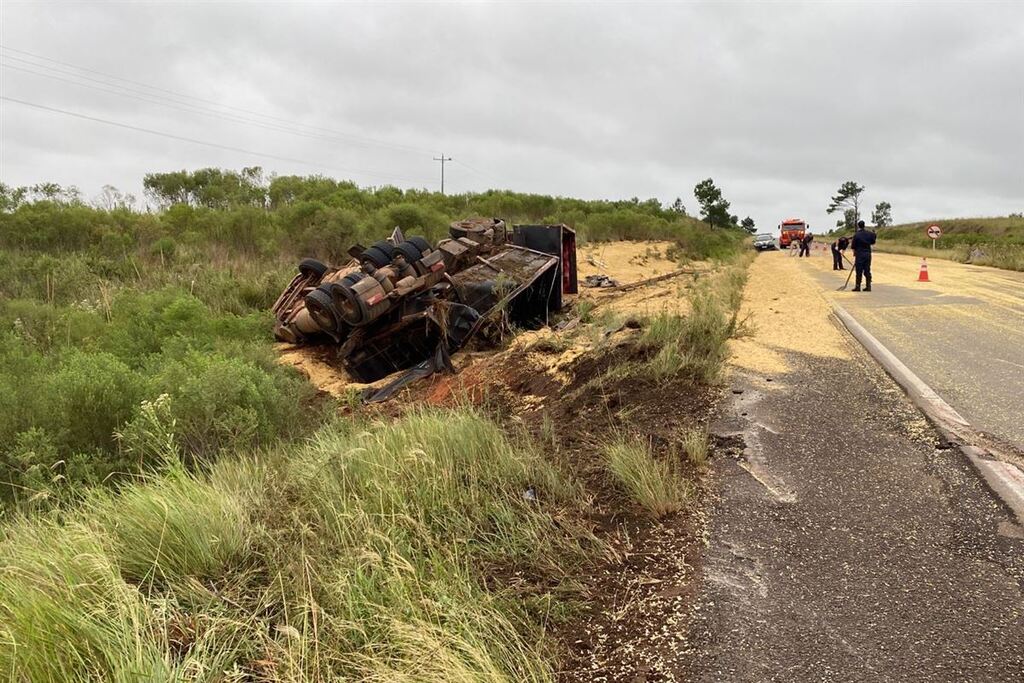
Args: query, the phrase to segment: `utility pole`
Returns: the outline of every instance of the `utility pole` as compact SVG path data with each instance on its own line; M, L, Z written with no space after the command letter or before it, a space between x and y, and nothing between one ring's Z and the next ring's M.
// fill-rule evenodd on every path
M443 154L439 157L434 157L433 160L435 161L439 161L441 165L441 184L440 189L442 196L444 193L444 166L446 162L452 161L452 157L445 157Z

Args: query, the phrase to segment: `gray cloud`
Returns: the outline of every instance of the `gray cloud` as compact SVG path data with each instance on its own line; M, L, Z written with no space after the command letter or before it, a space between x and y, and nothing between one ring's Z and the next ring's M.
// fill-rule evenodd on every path
M225 114L252 119L242 109L278 117L261 127L155 104L156 90L139 100L95 89L105 77L5 50L0 86L3 95L153 130L306 162L294 163L211 148L2 102L0 178L14 185L55 179L94 194L107 182L138 193L143 172L214 165L232 167L258 164L280 173L325 173L371 184L437 187L437 165L430 158L443 150L459 162L448 166L447 182L452 192L493 187L588 197L680 197L693 208L692 187L704 177L715 177L736 211L770 227L784 216L801 215L822 228L835 223L823 210L839 182L853 178L867 186L866 202L890 201L898 221L955 215L991 215L1024 210L1024 11L1020 3L608 4L226 4L17 3L6 1L2 7L2 45L226 105ZM297 136L279 129L284 124L317 127ZM85 87L11 68L27 69L93 86Z

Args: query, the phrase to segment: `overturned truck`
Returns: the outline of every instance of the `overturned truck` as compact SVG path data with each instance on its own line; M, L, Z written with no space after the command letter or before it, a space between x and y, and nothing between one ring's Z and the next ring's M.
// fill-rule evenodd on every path
M357 245L348 250L353 259L338 268L308 258L299 263L299 272L276 301L274 334L278 340L293 344L332 344L347 373L360 382L374 382L403 369L411 371L372 397L380 399L411 380L451 366L448 357L475 337L493 335L508 323L530 328L546 323L549 313L562 308L563 294L577 293L575 231L563 225L516 225L510 236L504 220L480 218L451 223L450 237L432 245L422 237L405 237L397 227L390 238L365 247Z

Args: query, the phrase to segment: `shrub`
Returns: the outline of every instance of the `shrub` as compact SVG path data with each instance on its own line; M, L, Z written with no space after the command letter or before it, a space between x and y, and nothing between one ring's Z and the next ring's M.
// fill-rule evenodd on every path
M39 416L39 422L55 434L67 450L113 449L114 433L134 412L143 392L143 380L139 375L112 354L102 352L90 353L72 350L65 355L57 372L48 379L43 389L49 398L46 414Z
M137 415L115 434L120 449L128 456L142 463L165 466L179 461L181 453L176 432L177 421L172 413L169 394L162 394L153 401L143 400Z
M151 246L149 251L152 256L159 258L161 262L168 261L173 261L177 248L177 244L174 239L168 236L164 236L156 240Z
M34 427L15 435L5 448L0 449L0 477L2 481L3 492L0 496L0 501L9 500L24 500L44 496L54 488L58 475L55 469L60 460L59 447L55 438L43 428Z
M152 381L152 393L168 395L175 426L175 436L189 454L209 456L224 448L249 448L268 444L302 423L303 398L311 397L311 390L302 391L304 384L281 371L272 375L246 361L221 355L189 352L182 358L162 366Z

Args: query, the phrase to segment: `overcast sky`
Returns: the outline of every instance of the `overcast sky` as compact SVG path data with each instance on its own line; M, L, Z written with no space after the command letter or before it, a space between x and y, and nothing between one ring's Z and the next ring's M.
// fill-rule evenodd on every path
M751 215L761 227L774 227L783 217L800 216L822 230L837 220L824 210L840 182L853 179L866 186L865 204L890 201L897 222L939 217L997 215L1024 210L1024 2L909 3L445 4L2 2L0 6L0 108L0 180L14 186L46 181L78 185L89 198L108 183L140 195L144 172L259 165L278 174L325 174L371 185L438 188L439 153L454 157L446 169L446 191L495 188L594 198L656 197L667 203L679 195L695 214L694 184L712 176L740 217ZM172 136L176 139L22 104L11 99Z

